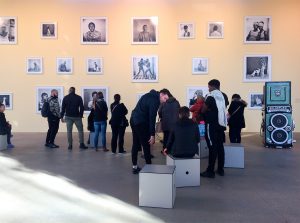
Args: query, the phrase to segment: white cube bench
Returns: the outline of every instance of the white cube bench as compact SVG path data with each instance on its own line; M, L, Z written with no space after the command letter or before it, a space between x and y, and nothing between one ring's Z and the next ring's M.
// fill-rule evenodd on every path
M90 148L94 148L95 147L94 143L94 139L95 133L94 132L90 132L89 136L90 138L89 137L90 141L90 144L88 145ZM98 138L98 147L100 148L102 145L101 131Z
M171 166L175 166L176 167L175 172L175 183L176 187L201 186L200 185L200 157L196 156L192 158L177 158L170 155L168 155L166 159L166 164Z
M6 150L7 148L7 135L0 135L0 150Z
M209 149L208 147L205 139L201 137L201 139L199 145L199 154L200 158L208 158L209 154Z
M175 166L157 165L145 165L139 174L139 206L153 207L166 208L173 208L176 195L175 178Z
M224 144L225 158L225 160L224 167L229 168L244 168L244 147L242 144L236 143L233 143L229 144Z

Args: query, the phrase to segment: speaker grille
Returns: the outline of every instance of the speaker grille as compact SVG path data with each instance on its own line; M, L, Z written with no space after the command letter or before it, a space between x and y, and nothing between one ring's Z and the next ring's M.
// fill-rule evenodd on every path
M285 115L281 114L276 114L271 117L271 121L270 121L272 126L275 128L285 128L288 124L288 119Z
M280 144L284 144L288 139L288 135L287 131L286 131L282 129L278 129L274 130L271 134L271 138L275 143Z

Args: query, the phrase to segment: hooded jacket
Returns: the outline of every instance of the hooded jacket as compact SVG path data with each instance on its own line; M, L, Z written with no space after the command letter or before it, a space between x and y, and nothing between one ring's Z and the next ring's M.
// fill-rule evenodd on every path
M159 109L158 113L161 120L162 130L165 131L171 131L174 127L176 123L178 120L178 114L180 106L179 102L174 97L170 97L167 101L160 106Z

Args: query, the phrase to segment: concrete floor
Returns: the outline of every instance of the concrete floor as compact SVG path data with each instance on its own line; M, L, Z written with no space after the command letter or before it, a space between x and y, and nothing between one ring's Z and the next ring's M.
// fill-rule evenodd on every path
M177 188L177 192L174 209L144 208L139 208L165 222L228 222L283 223L300 222L300 146L296 143L293 149L267 149L261 146L261 137L257 134L244 134L242 141L245 147L245 169L225 169L225 177L218 176L214 179L201 179L201 187ZM0 153L6 157L13 158L29 169L55 176L67 178L73 184L86 191L96 194L102 194L111 196L138 208L138 175L131 174L131 159L130 152L123 155L114 155L110 153L96 152L91 149L87 151L80 151L74 141L74 147L72 152L67 151L66 133L59 133L56 142L61 148L52 150L43 148L45 134L39 133L15 133L13 141L17 148ZM165 164L165 158L160 154L161 144L157 142L152 150L155 157L153 164ZM131 143L131 135L127 133L125 143L125 148L130 151ZM207 159L201 159L201 171L205 170L207 163ZM21 222L16 211L15 221L9 221L9 215L5 222ZM296 134L295 139L300 142L300 134ZM143 160L139 158L140 166L144 164ZM116 221L105 221L100 220L97 222L118 222ZM146 222L146 220L139 220L135 222ZM77 134L73 137L77 141ZM108 142L111 134L108 134ZM0 171L0 179L2 178Z

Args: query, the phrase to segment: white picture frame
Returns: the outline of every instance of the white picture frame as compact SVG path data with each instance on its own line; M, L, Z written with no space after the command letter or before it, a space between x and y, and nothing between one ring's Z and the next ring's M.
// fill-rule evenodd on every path
M148 44L158 44L158 17L156 16L152 16L150 17L132 17L132 44L143 44L141 45Z
M1 16L0 19L0 45L3 44L17 44L18 31L17 26L17 17L5 16Z
M194 39L195 37L195 24L192 22L181 22L179 23L178 24L178 39Z
M203 97L204 97L209 93L208 88L207 86L188 86L186 89L186 104L188 108L189 106L189 108L195 103L197 90L198 91L202 92Z
M40 114L42 108L45 101L46 100L51 96L51 92L54 88L55 89L58 91L58 99L61 106L62 102L62 101L64 97L64 87L62 86L37 86L36 89L36 113L39 114Z
M245 55L244 60L244 65L243 78L244 82L262 82L271 81L272 77L272 60L271 55L267 54L258 54L254 55Z
M90 75L99 75L103 74L103 58L97 57L90 57L86 59L86 73Z
M56 73L59 74L64 74L69 75L73 73L73 58L71 57L57 57L56 62Z
M108 44L108 18L106 17L81 17L80 22L81 20L81 33L80 37L81 41L81 44L88 45L95 45Z
M158 56L154 55L146 55L142 56L132 56L132 65L131 76L132 82L146 83L149 82L158 82Z
M247 44L268 44L272 43L272 17L270 16L246 16L244 20L244 43Z
M12 110L13 108L13 94L10 92L0 92L0 103L5 105L6 110Z
M261 110L264 103L263 99L264 101L263 93L254 92L250 92L252 93L249 93L248 100L248 109L251 110Z
M106 101L108 108L109 106L109 90L107 86L85 86L81 88L81 94L83 101L84 109L84 113L88 113L91 111L91 107L93 102L93 98L92 96L93 92L97 92L97 93L101 91L102 92L104 96L104 100Z
M30 57L26 58L26 73L29 74L42 74L43 72L43 58L41 57Z
M40 35L41 39L57 39L57 22L51 22L47 21L45 22L41 22L40 29Z
M210 39L223 39L224 37L224 22L216 22L210 21L209 23L208 21L207 30L207 38Z
M196 57L192 58L192 74L195 75L204 74L208 74L209 70L209 62L208 58L204 57Z

